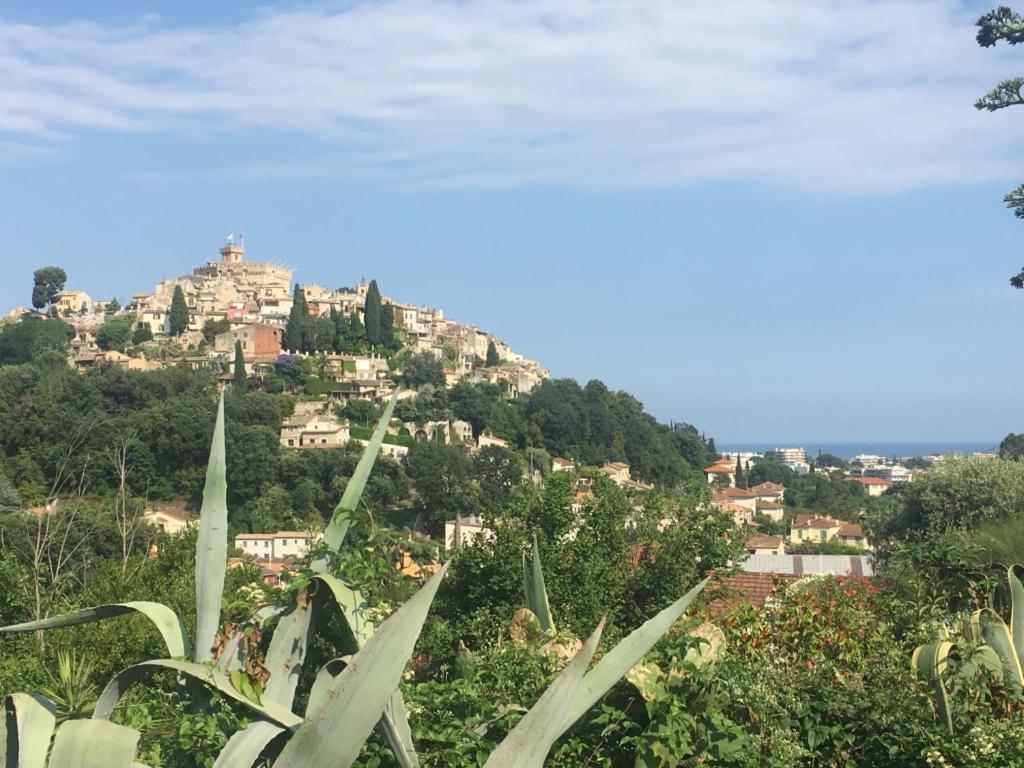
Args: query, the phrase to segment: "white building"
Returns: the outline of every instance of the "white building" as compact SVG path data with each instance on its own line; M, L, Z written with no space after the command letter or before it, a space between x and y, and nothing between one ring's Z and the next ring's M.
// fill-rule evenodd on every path
M272 559L276 560L301 557L305 556L309 551L312 544L319 540L320 534L296 531L279 531L275 533L248 533L238 534L235 538L235 546L245 554L263 560Z
M765 452L764 456L766 460L780 462L795 469L797 465L802 464L807 465L807 458L805 448L777 448Z

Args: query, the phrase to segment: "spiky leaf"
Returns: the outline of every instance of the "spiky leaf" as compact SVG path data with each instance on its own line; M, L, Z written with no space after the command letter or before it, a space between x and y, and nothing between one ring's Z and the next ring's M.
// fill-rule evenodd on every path
M536 534L534 534L532 545L532 555L528 565L524 557L523 567L527 607L535 614L544 632L555 632L556 630L549 604L539 552Z
M26 693L15 693L4 697L0 720L0 768L44 768L55 721L55 708L52 702L42 696Z
M996 653L1002 662L1004 679L1006 684L1018 690L1024 689L1024 672L1016 651L1010 629L999 616L989 609L983 609L976 612L982 638Z
M133 768L135 760L140 733L132 728L108 722L95 720L71 720L64 723L57 731L49 764L51 768Z
M396 388L377 424L367 447L350 479L329 523L324 531L323 542L330 552L337 552L349 529L351 520L347 513L356 509L377 458L391 419L400 389ZM321 555L314 558L312 565L313 570L319 572L326 570L328 562L327 556Z
M200 663L213 659L213 647L220 623L220 615L227 556L227 532L226 475L224 425L224 398L221 394L212 440L201 509L196 550L195 582L197 619L196 626L195 660Z
M0 628L0 633L16 633L58 628L100 621L136 612L148 618L161 634L170 656L176 658L183 658L191 655L191 645L186 628L175 612L168 607L160 603L145 601L132 601L81 609L70 613L39 620Z
M1011 565L1008 569L1008 580L1011 599L1011 619L1010 630L1018 662L1018 667L1024 669L1024 585L1017 575L1019 571L1024 571L1024 566L1018 565Z
M953 733L952 715L944 682L944 675L948 666L950 654L956 646L951 642L945 640L918 646L912 655L911 664L914 669L933 684L936 708L938 715L945 725L949 733Z
M600 639L604 624L603 619L580 651L559 675L538 701L492 753L483 768L541 768L547 755L555 741L572 725L571 721L567 723L563 715L577 694Z
M324 692L316 711L307 712L306 720L286 746L276 764L276 768L348 768L359 754L365 740L381 716L394 691L398 688L404 668L410 657L434 596L450 565L446 563L423 588L380 626L352 661Z
M93 717L102 720L108 719L123 695L131 685L159 671L169 669L212 689L245 706L260 718L273 722L285 728L295 727L301 722L301 718L272 701L255 702L236 689L228 676L208 666L184 661L165 659L157 659L144 662L124 669L109 682L99 697Z
M604 696L668 631L707 584L706 578L674 603L664 609L631 633L602 657L584 677L575 695L564 711L564 729L568 728Z
M262 753L272 741L286 730L267 721L254 721L243 729L234 733L216 759L213 768L251 768L259 759Z

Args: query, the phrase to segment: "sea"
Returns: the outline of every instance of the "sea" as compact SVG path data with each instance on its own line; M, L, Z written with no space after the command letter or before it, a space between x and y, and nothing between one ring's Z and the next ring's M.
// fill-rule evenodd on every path
M721 451L762 453L775 448L796 447L804 448L810 459L821 453L830 453L842 459L850 459L858 455L875 455L887 457L914 457L953 453L969 455L975 453L994 453L998 450L999 440L971 442L841 442L823 442L747 443L716 443L716 448Z

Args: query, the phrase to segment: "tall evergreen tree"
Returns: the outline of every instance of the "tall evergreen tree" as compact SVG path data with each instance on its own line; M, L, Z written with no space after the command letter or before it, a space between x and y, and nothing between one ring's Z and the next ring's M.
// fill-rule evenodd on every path
M184 294L180 285L176 285L173 294L169 315L169 329L172 336L178 337L188 329L189 321L189 313Z
M501 362L494 343L492 339L488 344L486 353L485 366L488 367L496 366Z
M365 327L359 316L358 311L354 311L350 317L347 337L348 347L345 352L351 354L357 353L363 350L366 342L366 332Z
M395 318L393 305L389 303L382 306L381 319L381 343L384 347L389 349L394 348L395 343L394 326L394 322Z
M746 480L739 455L737 455L735 475L735 482L737 488L746 487Z
M35 309L42 309L51 305L56 297L64 288L66 280L66 273L62 268L51 266L36 269L33 274L32 304Z
M296 283L293 293L293 303L282 338L282 347L289 351L308 351L305 347L310 334L308 330L310 323L309 311L304 292L300 285Z
M246 389L248 382L245 367L245 361L241 341L236 341L235 345L233 383L237 389Z
M380 294L376 280L371 280L366 296L364 312L365 319L366 337L369 344L375 346L381 344L381 326L382 310Z

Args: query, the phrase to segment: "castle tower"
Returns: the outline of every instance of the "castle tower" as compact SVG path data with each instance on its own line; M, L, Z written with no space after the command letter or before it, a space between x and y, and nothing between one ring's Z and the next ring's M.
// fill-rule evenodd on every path
M226 264L237 264L243 262L244 252L244 245L240 243L229 242L220 249L220 253L222 257L222 262Z

